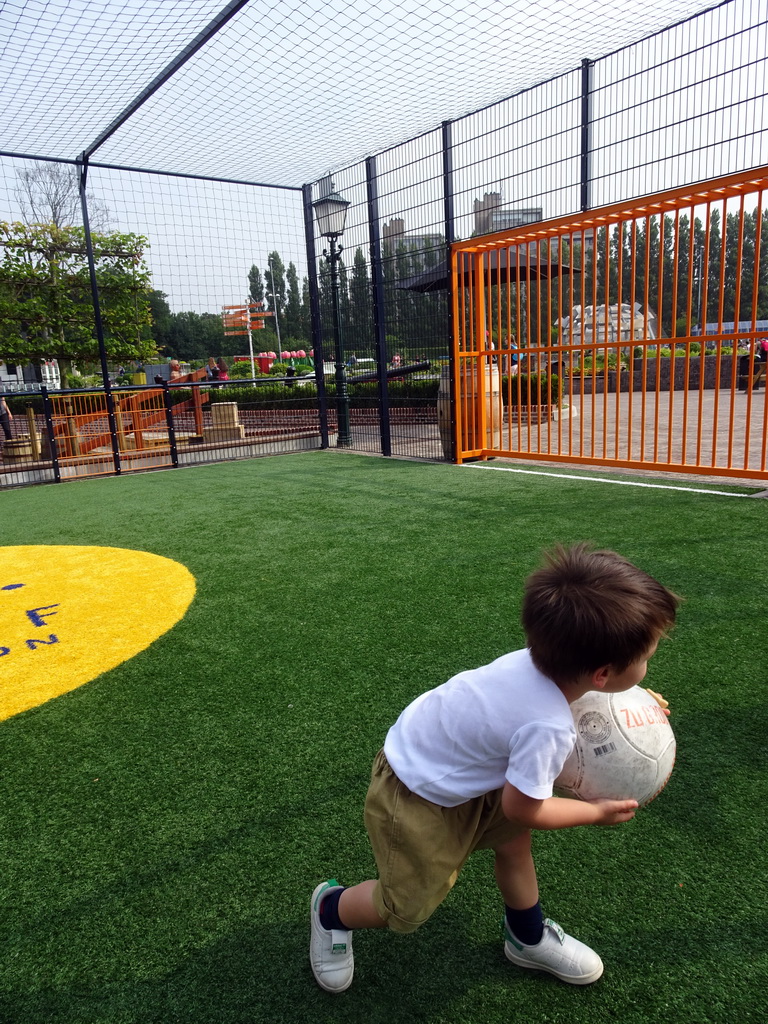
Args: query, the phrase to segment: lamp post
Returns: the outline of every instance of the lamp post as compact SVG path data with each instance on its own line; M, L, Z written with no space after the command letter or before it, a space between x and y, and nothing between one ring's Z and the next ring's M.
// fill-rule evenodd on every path
M334 184L326 179L326 184L330 186L324 195L312 204L315 214L320 234L329 240L330 251L324 250L323 255L329 265L331 278L332 313L335 356L335 372L338 431L337 447L351 447L352 441L350 422L350 408L346 370L343 355L339 294L339 271L338 266L343 248L337 244L337 238L343 234L347 212L350 202L334 191Z

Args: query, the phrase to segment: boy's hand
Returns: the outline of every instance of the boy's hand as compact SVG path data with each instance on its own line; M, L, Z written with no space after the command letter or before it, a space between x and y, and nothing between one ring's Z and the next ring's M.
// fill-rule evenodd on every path
M629 821L634 817L639 805L636 800L619 800L598 799L587 801L598 809L600 815L594 824L609 826Z
M657 693L649 688L646 688L646 692L655 699L664 712L664 713L668 718L670 716L669 705L668 701L665 700L661 694Z
M527 796L506 782L502 794L502 810L508 819L523 827L540 830L547 830L588 825L613 825L632 820L639 805L636 800L616 800L602 799L587 801L556 797L539 800Z

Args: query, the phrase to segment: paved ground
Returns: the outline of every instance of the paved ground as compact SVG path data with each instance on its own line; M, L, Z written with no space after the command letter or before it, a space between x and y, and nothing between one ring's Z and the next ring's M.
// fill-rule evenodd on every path
M508 456L566 456L581 464L620 465L633 471L674 472L694 475L742 478L745 473L759 480L768 481L768 414L763 390L748 395L723 389L698 391L649 392L644 397L640 394L573 395L565 400L565 407L543 423L506 422L496 430L494 447Z
M688 392L687 402L683 391L648 393L643 406L642 395L619 394L571 396L569 405L550 421L530 424L504 421L502 432L496 431L497 446L511 464L568 467L596 473L612 470L638 476L668 476L690 481L722 481L768 483L768 423L764 390L748 395L726 389ZM429 459L444 458L437 425L392 424L392 454ZM377 424L365 429L353 427L354 447L358 450L380 452ZM547 456L568 456L568 463Z

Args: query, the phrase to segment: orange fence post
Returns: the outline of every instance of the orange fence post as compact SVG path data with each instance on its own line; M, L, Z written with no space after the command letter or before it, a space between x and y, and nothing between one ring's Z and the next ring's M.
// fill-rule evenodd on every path
M75 418L73 404L69 401L66 405L67 419L66 419L68 439L69 439L68 447L72 455L76 456L80 456L80 446L76 419Z
M202 396L199 388L194 388L192 395L193 410L196 434L202 436L203 432Z
M26 411L27 421L33 459L36 461L40 461L40 442L37 430L34 409L29 405Z
M118 438L119 449L122 453L128 450L127 441L124 428L120 399L114 398L114 407L116 427Z

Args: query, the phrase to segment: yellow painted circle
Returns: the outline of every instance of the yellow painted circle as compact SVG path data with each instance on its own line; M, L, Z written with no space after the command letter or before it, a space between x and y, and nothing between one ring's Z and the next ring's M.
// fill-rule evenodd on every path
M0 546L0 721L79 687L145 649L183 617L195 594L195 579L183 564L146 552L107 547L64 546Z

